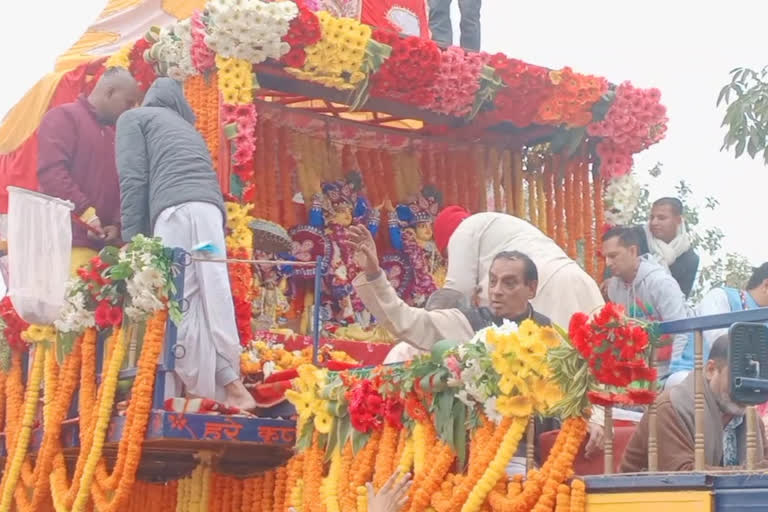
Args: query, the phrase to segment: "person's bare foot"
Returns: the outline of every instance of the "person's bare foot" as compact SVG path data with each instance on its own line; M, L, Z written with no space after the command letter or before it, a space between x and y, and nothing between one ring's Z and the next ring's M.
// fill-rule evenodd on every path
M256 409L257 405L252 395L246 389L242 381L238 379L225 386L225 388L227 395L225 402L227 406L235 407L247 412L251 412Z

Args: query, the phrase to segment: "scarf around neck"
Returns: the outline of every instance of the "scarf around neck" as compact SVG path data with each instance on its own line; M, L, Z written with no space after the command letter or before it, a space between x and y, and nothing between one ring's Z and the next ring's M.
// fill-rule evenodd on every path
M644 227L649 250L652 257L656 261L661 265L667 268L675 262L677 258L690 249L690 239L684 222L682 222L678 228L678 232L676 237L671 242L667 243L652 236L648 222Z

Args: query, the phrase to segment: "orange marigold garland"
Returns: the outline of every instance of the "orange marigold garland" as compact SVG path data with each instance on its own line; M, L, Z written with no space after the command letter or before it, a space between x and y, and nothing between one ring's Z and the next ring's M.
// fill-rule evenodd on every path
M393 471L393 464L396 460L395 455L398 439L398 431L396 427L388 423L384 426L379 444L379 448L376 454L374 477L373 483L376 490L380 489L384 485L391 475Z
M282 512L285 507L286 484L287 478L287 466L282 466L275 470L275 478L273 498L273 510L277 512Z
M151 410L157 363L162 350L168 314L166 310L162 310L151 317L147 323L141 353L137 367L137 374L132 387L130 403L126 412L126 422L123 435L119 443L117 460L113 472L107 476L105 467L97 470L93 498L101 512L119 511L129 496L134 483L141 456L141 447L145 436ZM106 489L114 491L111 500L104 502L99 492Z
M591 276L595 277L595 235L593 214L592 191L590 181L590 175L589 164L585 161L582 168L583 196L581 208L583 217L584 238L585 242L584 250L585 270Z
M603 180L599 173L593 174L593 179L595 211L595 223L596 237L599 239L605 228L605 224L603 200ZM604 259L598 256L597 275L594 276L599 283L604 279L605 265Z

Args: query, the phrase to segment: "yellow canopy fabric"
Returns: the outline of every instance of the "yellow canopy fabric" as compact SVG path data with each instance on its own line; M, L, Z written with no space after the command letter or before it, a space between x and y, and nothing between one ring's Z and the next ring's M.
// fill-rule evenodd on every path
M33 134L38 126L62 77L67 72L86 62L115 53L122 45L141 38L152 25L165 25L177 20L190 16L194 10L203 8L207 0L109 0L97 19L74 45L57 59L55 70L41 79L8 114L0 126L0 154L12 152Z

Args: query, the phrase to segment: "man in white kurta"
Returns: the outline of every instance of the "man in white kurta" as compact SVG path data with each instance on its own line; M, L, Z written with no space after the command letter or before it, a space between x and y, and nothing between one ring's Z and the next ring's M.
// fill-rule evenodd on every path
M576 312L590 313L602 306L604 302L598 286L593 279L552 240L535 227L526 221L507 214L492 212L484 212L471 215L462 208L453 206L445 209L439 214L435 222L435 240L439 249L444 252L447 244L448 266L447 275L444 287L459 291L468 297L477 296L481 306L487 305L489 269L494 258L499 252L516 250L528 254L538 269L539 277L537 295L531 302L535 309L550 318L555 324L567 327L571 316Z

